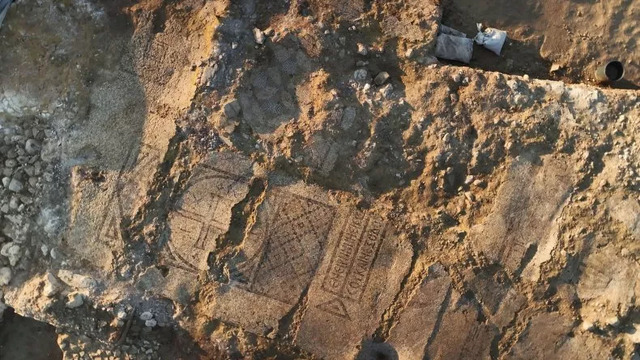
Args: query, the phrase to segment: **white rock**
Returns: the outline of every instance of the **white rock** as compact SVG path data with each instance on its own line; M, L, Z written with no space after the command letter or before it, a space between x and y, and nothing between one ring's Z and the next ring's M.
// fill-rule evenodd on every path
M77 308L83 305L84 301L83 299L83 295L77 292L72 292L74 293L70 293L67 297L68 300L66 304L66 307L72 309Z
M368 54L368 50L366 45L359 43L357 45L358 48L357 51L358 54L365 56Z
M366 69L358 69L354 71L354 79L359 82L366 82L368 79L368 73Z
M15 178L12 178L7 187L9 190L17 193L23 190L24 186L22 183L22 182Z
M20 204L20 200L17 197L13 196L12 195L10 202L9 201L9 206L10 208L15 210L19 208Z
M68 270L60 270L58 273L58 277L63 281L69 285L77 288L84 289L93 289L97 286L97 282L89 276L74 273Z
M605 320L607 324L613 327L617 327L620 323L620 321L619 317L615 316L614 316Z
M10 268L8 267L2 267L4 268L0 268L0 286L8 285L12 277L12 272Z
M118 311L116 316L117 316L118 319L123 320L127 318L127 314L126 311L122 310Z
M582 323L581 327L583 331L590 331L594 329L595 328L593 323L591 322L586 321Z
M45 276L45 285L43 290L43 294L48 297L52 297L54 296L60 291L61 287L59 282L52 273L48 272Z
M17 165L17 161L14 159L7 159L5 162L5 167L10 168L15 168Z
M157 321L153 319L150 319L145 321L145 326L150 327L155 327L157 325Z
M151 312L147 311L145 312L144 312L140 315L140 319L144 321L151 320L153 318L153 314Z
M265 40L265 36L263 32L259 29L258 28L254 28L253 30L254 38L255 42L260 45L264 44Z
M467 175L467 176L465 180L465 185L470 185L474 180L474 176L472 175Z
M9 243L4 244L0 250L0 255L4 256L8 258L11 266L15 266L18 262L20 258L21 254L20 253L20 247L17 243L13 242L9 242Z
M415 50L412 48L408 48L405 53L405 57L407 58L411 58L413 55Z

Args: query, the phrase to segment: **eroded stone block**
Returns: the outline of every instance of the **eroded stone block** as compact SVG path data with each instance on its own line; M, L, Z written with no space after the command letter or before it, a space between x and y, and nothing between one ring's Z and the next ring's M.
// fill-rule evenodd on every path
M452 291L449 301L445 303L443 312L428 342L426 353L429 359L491 359L490 353L493 340L497 335L497 330L493 325L480 323L477 305L463 297L457 291Z
M133 216L146 191L152 180L158 165L162 159L162 154L158 149L143 144L140 148L130 149L122 163L119 171L107 171L103 181L97 183L78 179L73 190L72 223L69 227L67 239L69 249L75 253L82 259L89 261L97 267L107 271L112 271L116 254L120 253L123 248L121 232L121 223L124 218ZM88 237L94 240L87 241Z
M570 334L573 328L573 323L571 319L558 313L543 313L535 316L530 320L520 338L511 351L508 358L513 359L569 359L573 360L584 359L594 360L612 358L610 351L607 351L603 341L586 333Z
M389 306L400 288L400 284L407 272L412 254L408 244L402 243L391 231L384 220L376 215L354 209L343 209L339 213L328 242L329 250L324 259L318 275L310 286L308 306L301 323L295 343L319 356L338 359L350 359L356 354L356 347L366 337L371 335L376 329L383 313Z
M628 198L625 199L619 194L610 199L608 203L608 207L613 218L623 223L628 230L636 239L640 240L640 204L636 199Z
M443 309L450 299L452 290L451 285L451 280L441 264L434 264L429 269L428 275L424 278L417 291L400 315L396 324L391 330L388 342L394 347L399 359L423 359L429 339L434 330Z
M206 161L195 169L174 212L169 215L169 240L162 253L161 262L169 267L164 290L165 295L182 302L195 292L194 284L198 272L208 270L207 260L209 253L215 249L217 238L228 231L234 205L243 200L247 194L252 171L252 164L249 159L234 153L215 153Z
M471 231L471 241L475 249L482 252L492 261L503 264L510 272L515 273L522 269L523 261L529 250L539 257L530 266L539 266L549 255L534 253L539 248L549 253L554 247L558 237L549 237L552 225L564 206L572 188L573 181L571 173L573 168L566 157L545 156L539 159L540 165L534 155L521 155L511 166L506 179L499 189L492 211L482 223L473 227Z
M588 256L584 262L580 279L577 285L577 293L582 303L581 314L584 320L592 323L597 322L606 323L607 319L625 314L634 303L638 292L640 271L637 265L628 259L620 256L612 245L601 249L596 249Z
M468 284L469 288L474 292L475 296L485 309L494 324L500 328L507 326L513 319L516 312L522 308L526 301L526 297L516 291L511 285L508 279L503 278L499 278L499 274L492 275L483 270L476 274L470 270L465 273L465 280Z

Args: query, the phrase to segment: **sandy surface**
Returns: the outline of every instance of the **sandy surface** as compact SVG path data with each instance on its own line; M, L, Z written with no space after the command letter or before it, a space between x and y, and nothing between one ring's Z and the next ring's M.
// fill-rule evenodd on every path
M615 49L636 52L635 3L503 3L404 1L272 1L96 2L76 0L66 2L14 3L0 35L0 58L0 280L3 302L22 316L52 324L39 341L48 347L55 336L64 359L617 359L637 359L640 327L640 225L639 91L595 86L590 75L603 54L621 56ZM507 30L511 39L500 59L476 46L470 66L444 63L433 56L440 21L473 35L477 21ZM41 329L41 324L8 318L1 329ZM3 348L18 350L30 338L5 336ZM615 86L632 87L638 69L626 61L629 83ZM564 35L582 34L607 52ZM603 33L614 34L617 42L605 45ZM555 62L561 70L548 73Z

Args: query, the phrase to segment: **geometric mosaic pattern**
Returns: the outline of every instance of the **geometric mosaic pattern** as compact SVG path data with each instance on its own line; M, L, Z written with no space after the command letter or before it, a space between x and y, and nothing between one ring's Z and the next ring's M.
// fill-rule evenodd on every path
M256 230L249 237L248 242L257 241L261 247L254 257L238 264L232 274L232 280L243 284L247 290L289 304L295 304L303 291L311 281L323 255L335 214L333 207L301 196L276 189L262 205Z

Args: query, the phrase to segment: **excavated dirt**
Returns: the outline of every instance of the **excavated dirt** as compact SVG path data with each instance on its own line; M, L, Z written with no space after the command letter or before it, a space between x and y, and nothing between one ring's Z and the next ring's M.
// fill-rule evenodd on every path
M637 1L619 0L602 2L588 1L561 2L550 0L521 1L516 3L504 0L492 1L488 3L469 0L444 0L443 23L463 31L472 36L477 32L476 22L508 31L509 38L500 58L480 47L475 48L473 66L482 69L546 79L562 80L566 82L596 84L594 73L596 68L611 60L620 60L625 66L625 77L623 81L608 85L619 88L639 89L640 83L640 49L638 45L639 30L633 19L640 17L640 5Z
M0 298L8 309L0 330L0 352L10 359L57 358L54 339L66 359L640 359L640 161L638 147L640 119L635 19L639 1L557 4L547 1L473 3L469 1L346 1L126 1L15 1L0 31ZM476 22L507 30L509 39L501 58L476 45L470 66L442 62L433 56L440 22L474 35ZM596 66L612 56L625 62L626 82L597 87L592 77ZM39 331L37 338L19 334Z

